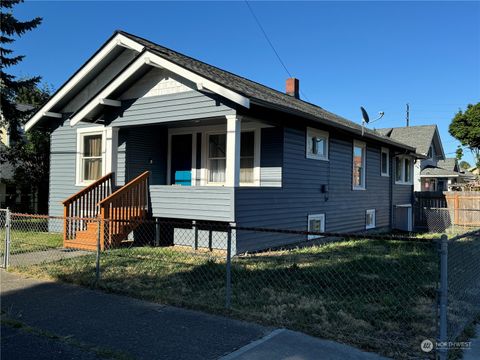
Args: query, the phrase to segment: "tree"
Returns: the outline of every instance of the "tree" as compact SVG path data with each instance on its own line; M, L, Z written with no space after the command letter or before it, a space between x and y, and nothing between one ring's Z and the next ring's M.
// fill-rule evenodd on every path
M455 154L456 152L456 158L457 160L461 160L463 156L463 150L461 146L459 145L457 148Z
M476 105L469 104L464 112L461 110L455 115L449 127L449 133L454 137L460 141L462 145L468 147L472 152L475 158L476 166L480 166L480 103L474 104Z
M20 128L25 120L25 114L16 107L16 100L19 94L23 91L32 92L40 80L38 76L19 80L13 75L6 73L3 69L16 65L23 60L24 55L13 55L13 50L7 48L8 44L12 44L15 40L15 36L19 37L35 28L41 23L42 19L39 17L26 21L19 21L13 15L12 8L24 0L1 0L0 5L0 91L2 117L0 117L0 126L5 126L8 130L12 141L17 141L21 136Z
M471 168L471 165L466 161L462 161L459 163L459 167L464 170L467 170Z
M50 140L50 133L43 130L34 129L27 132L24 137L19 137L16 141L12 142L8 148L4 148L0 153L0 164L5 163L11 164L13 168L13 180L12 184L21 191L22 200L22 209L19 211L34 211L26 203L31 203L33 199L38 205L37 211L41 213L47 213L48 195ZM22 89L18 94L15 100L16 104L25 104L32 105L32 109L28 110L19 111L21 115L20 119L22 123L26 121L39 106L40 106L49 98L51 91L49 86L44 86L42 88Z

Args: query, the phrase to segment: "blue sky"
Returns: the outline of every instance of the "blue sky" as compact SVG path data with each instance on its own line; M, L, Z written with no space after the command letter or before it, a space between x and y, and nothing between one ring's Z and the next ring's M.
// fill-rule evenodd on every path
M384 127L405 126L405 103L410 103L411 125L436 123L440 129L445 150L451 157L458 144L448 133L448 124L458 109L480 100L480 2L252 2L251 6L291 74L300 79L301 89L310 102L357 122L361 119L359 107L364 105L373 119L379 111L385 111L385 117L370 127ZM56 89L117 29L123 29L214 65L283 91L287 74L276 58L244 2L76 1L28 1L15 8L15 13L21 20L40 15L44 18L43 24L14 43L16 53L26 55L25 60L11 71L18 75L40 75ZM472 157L467 150L464 159L472 163Z

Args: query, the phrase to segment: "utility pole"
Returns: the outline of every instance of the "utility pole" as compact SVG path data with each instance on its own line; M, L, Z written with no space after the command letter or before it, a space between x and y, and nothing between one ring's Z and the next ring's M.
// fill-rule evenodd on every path
M406 107L406 126L409 127L409 105L407 102Z

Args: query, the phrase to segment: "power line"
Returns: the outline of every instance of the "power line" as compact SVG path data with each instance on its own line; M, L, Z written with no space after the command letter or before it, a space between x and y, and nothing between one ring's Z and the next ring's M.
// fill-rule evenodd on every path
M248 8L254 19L264 36L269 45L270 46L281 65L284 69L290 78L294 77L292 75L278 53L273 44L269 38L265 30L261 24L259 20L255 14L248 0L244 0ZM300 88L300 92L302 96L303 97L309 101L308 97L304 94Z

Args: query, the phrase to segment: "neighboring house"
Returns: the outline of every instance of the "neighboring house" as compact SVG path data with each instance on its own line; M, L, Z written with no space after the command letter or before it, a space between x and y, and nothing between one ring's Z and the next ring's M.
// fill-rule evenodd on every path
M174 229L171 241L176 244L193 244L195 234L200 245L204 244L209 234L201 228L202 222L231 223L242 226L323 231L363 231L367 229L411 228L412 179L415 148L367 129L362 137L362 126L299 99L299 83L297 79L287 79L287 93L280 92L124 32L118 31L75 73L27 123L26 128L47 127L52 130L49 215L73 214L94 217L99 211L94 207L77 210L69 205L64 211L62 201L88 186L86 192L98 185L98 178L114 172L116 186L129 185L118 190L108 199L114 199L138 184L143 177L130 181L145 171L150 171L147 195L149 201L148 216L163 219L180 219L183 223L181 237ZM277 234L252 234L244 231L233 234L233 247L238 252L262 249L301 240ZM65 231L66 245L79 241L70 229ZM186 229L192 229L194 220L199 228L186 237ZM70 199L67 204L77 201L81 194ZM226 237L220 227L217 236ZM128 235L115 233L116 238ZM120 216L114 210L110 216ZM95 240L87 246L95 247Z
M378 129L378 132L395 140L409 145L416 148L417 153L424 156L418 158L414 167L414 191L446 191L454 189L461 186L472 179L471 174L460 169L456 158L446 158L438 129L436 125L422 125L420 126L412 126L392 128Z
M480 174L480 168L478 167L472 167L468 169L468 172L474 175L478 178Z
M23 192L14 182L14 168L12 164L8 162L0 164L0 208L6 208L8 207L14 210L23 211L30 211L35 212L37 204L28 202L30 206L26 207L22 206L23 199L32 197L36 197L31 194ZM11 141L8 129L6 126L0 126L0 152L4 151L11 146ZM33 106L25 104L17 104L16 106L19 111L28 111L33 109ZM3 116L0 108L0 115L3 119ZM19 128L20 134L24 132Z

